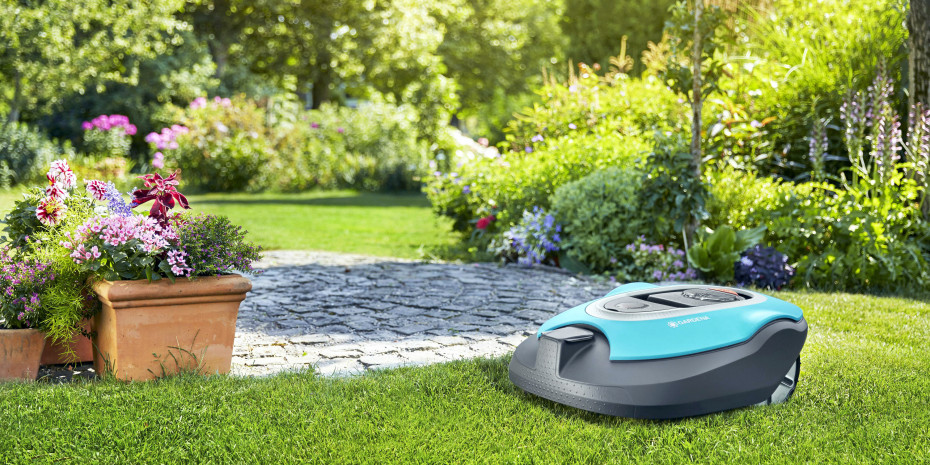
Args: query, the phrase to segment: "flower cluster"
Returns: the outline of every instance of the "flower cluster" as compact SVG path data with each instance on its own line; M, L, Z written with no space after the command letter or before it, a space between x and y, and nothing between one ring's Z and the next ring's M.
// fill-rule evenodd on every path
M37 326L44 317L44 308L42 304L41 294L43 290L55 280L56 276L49 263L12 256L10 248L2 248L0 252L0 291L3 295L0 299L0 327L13 328L31 328Z
M562 230L561 225L557 224L554 217L546 212L541 207L535 206L532 212L524 211L521 221L516 225L504 232L502 240L493 240L488 250L506 261L514 261L522 265L529 266L536 264L550 264L557 265L558 261L555 254L560 250L559 244L561 240L560 234Z
M159 150L174 149L178 148L179 146L176 140L178 136L190 132L190 129L184 126L175 124L170 127L163 128L160 133L152 132L145 136L145 141L155 145Z
M625 281L682 281L693 280L697 278L697 272L685 263L685 251L680 249L660 244L648 244L644 236L640 236L632 243L627 245L624 250L632 259L632 263L628 265L624 271L619 274L618 278ZM617 259L612 259L611 263L616 263Z
M76 185L77 181L76 176L68 164L65 160L57 160L51 163L51 167L46 176L49 182L49 186L45 191L45 198L40 201L36 208L36 216L43 225L50 226L54 226L58 224L67 212L68 207L65 202Z
M881 70L869 90L873 97L872 106L869 113L871 117L872 135L871 141L873 150L872 157L874 161L877 180L880 186L888 181L895 164L900 159L899 151L902 144L902 136L898 116L894 109L890 99L893 89L892 80Z
M912 106L908 120L910 125L909 134L909 138L906 148L909 155L909 161L914 164L912 176L919 186L925 186L930 170L930 109L925 108L923 104L918 102Z
M137 134L137 127L130 123L128 116L115 114L113 115L100 115L90 121L86 121L81 124L84 131L90 131L95 130L97 131L108 132L114 129L122 129L125 134L131 136Z
M89 180L84 182L86 183L86 190L94 200L106 202L108 211L111 215L126 217L132 215L131 208L124 200L121 194L112 182L105 183L98 180Z
M216 275L232 273L237 271L253 273L252 262L260 258L261 247L252 244L246 240L247 232L240 227L231 225L227 217L201 214L196 216L174 216L173 222L188 263L194 275Z
M197 109L204 108L208 105L208 98L200 96L196 98L189 104L189 108L193 109ZM231 106L231 100L228 98L222 98L218 96L215 96L212 101L212 105L215 107L227 107Z
M771 247L756 245L743 253L741 257L735 264L735 278L739 286L754 285L761 288L767 288L777 290L788 284L795 273L795 269L788 264L788 257Z
M71 251L70 255L74 262L88 270L98 272L106 279L140 279L152 276L159 270L169 276L189 276L191 270L184 261L185 254L179 250L179 236L170 225L162 225L153 218L140 215L129 216L92 217L76 229L74 233L65 233L60 245Z
M815 122L809 141L809 152L808 157L811 165L812 179L820 178L824 174L825 168L825 157L827 153L829 145L826 130L827 125L825 121L821 119Z
M867 107L866 94L859 92L848 94L840 109L840 116L845 125L845 142L849 155L850 163L859 176L866 176L868 171L866 167L863 152L864 145L866 138L866 131L868 123L868 119L866 113Z

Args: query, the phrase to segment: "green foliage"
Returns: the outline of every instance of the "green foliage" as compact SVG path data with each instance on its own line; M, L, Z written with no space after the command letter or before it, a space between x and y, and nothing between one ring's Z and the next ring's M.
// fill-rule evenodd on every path
M787 156L782 159L771 158L760 164L762 169L792 178L798 177L807 165L808 135L819 118L839 122L839 109L847 90L864 90L871 82L880 62L884 61L894 81L900 81L901 65L906 58L907 29L903 25L907 9L903 0L880 0L868 2L849 0L823 0L815 2L780 0L752 23L744 40L748 42L748 56L743 65L748 72L747 79L740 82L740 89L734 87L732 96L761 119L771 116L776 118L769 128L773 145L779 153L785 151ZM842 155L841 134L830 131L830 153ZM904 99L903 92L894 95L896 108Z
M692 156L680 134L675 134L658 134L654 149L646 161L647 170L642 183L642 208L647 211L663 213L656 216L650 227L648 237L661 243L668 243L676 233L682 232L687 225L705 218L706 187L699 177L695 176L695 169Z
M752 173L725 170L709 173L711 198L708 202L710 218L706 225L718 228L728 224L736 228L748 228L760 225L768 227L765 242L788 256L797 269L795 283L823 289L867 290L919 288L928 282L928 267L926 257L930 235L927 223L921 220L918 198L920 189L912 182L901 179L902 173L897 171L899 189L887 196L869 197L869 183L839 188L820 183L793 183L757 177Z
M626 136L651 136L655 130L673 130L686 124L686 110L678 101L678 97L655 78L633 79L619 71L607 71L602 76L586 65L579 65L579 73L570 75L565 83L551 78L536 92L544 101L523 110L505 128L509 148L516 151L524 151L526 146L533 146L533 138L539 136L550 138L592 133L601 134L612 132Z
M643 209L639 198L642 174L635 166L623 168L612 167L601 171L597 171L557 189L551 200L553 212L563 226L566 238L561 245L570 257L581 262L596 273L614 268L626 245L634 242L653 221L648 210Z
M759 243L764 238L766 227L760 226L756 228L736 231L728 225L724 225L713 231L706 231L699 233L699 241L689 248L687 253L690 264L701 271L705 277L718 282L730 282L734 279L735 264L743 251Z
M611 0L567 0L560 21L561 28L569 43L565 53L568 58L577 62L582 62L592 65L597 62L605 69L609 64L609 59L620 52L622 39L626 37L627 53L633 57L639 57L642 52L646 50L648 41L660 42L669 7L673 4L673 0L639 0L619 2Z
M477 156L464 162L455 172L431 176L426 181L425 190L437 213L452 218L454 230L470 233L474 227L473 221L485 216L495 207L499 212L491 233L507 229L520 219L524 210L531 210L536 206L549 210L551 197L560 186L579 179L592 172L614 166L633 166L638 156L647 149L646 141L633 137L623 137L613 132L602 134L585 134L577 136L568 136L536 144L537 150L531 152L510 152L495 158Z
M63 148L56 143L50 140L39 130L20 123L0 124L0 167L5 168L0 171L0 186L8 186L41 182L44 178L44 174L51 161L60 158L70 158L74 156L70 146L66 144Z
M664 68L659 73L659 77L676 92L685 96L690 103L693 98L694 73L692 59L694 44L695 22L692 8L687 1L679 1L668 10L670 17L665 26L665 31L669 36L669 48L670 54ZM701 94L705 97L718 89L718 82L724 74L724 62L719 52L733 39L724 24L726 17L718 6L706 6L697 27L701 36Z
M178 124L187 127L190 131L177 137L178 148L165 152L165 169L169 171L180 169L184 172L183 180L190 186L196 189L221 192L251 190L259 190L267 186L270 181L267 175L274 172L279 166L273 150L271 130L265 125L265 112L253 102L243 99L236 99L230 104L220 104L212 100L202 106L193 105L183 110L178 110L175 120Z
M204 276L228 274L238 272L254 273L251 264L261 258L261 248L246 239L247 232L240 226L234 226L226 216L203 214L195 215L188 214L174 218L179 245L187 255L186 264L193 269L191 276Z
M160 33L186 27L171 16L182 5L182 0L162 0L154 2L137 2L129 0L54 0L44 1L0 2L0 94L9 111L8 119L16 121L21 111L55 107L67 95L103 85L105 81L138 82L137 68L126 68L133 63L123 59L128 55L147 57L164 51L166 45Z
M381 102L366 102L356 109L326 104L319 109L302 113L298 121L291 125L275 128L280 138L276 148L282 164L274 176L274 187L288 191L303 190L309 188L351 188L370 191L387 190L412 190L419 187L419 179L426 167L431 152L426 142L417 137L417 112L408 105L399 106Z

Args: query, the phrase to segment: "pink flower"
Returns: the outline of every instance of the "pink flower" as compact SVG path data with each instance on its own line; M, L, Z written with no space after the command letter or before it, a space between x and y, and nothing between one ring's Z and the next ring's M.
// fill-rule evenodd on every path
M163 169L164 167L164 156L162 152L157 152L153 155L152 166L155 168L159 169Z
M337 132L340 133L340 134L345 132L345 129L341 127L339 127L338 129L337 127Z
M36 211L36 215L40 222L48 226L54 226L59 223L67 211L67 207L60 200L53 198L46 198L39 202Z
M489 225L491 223L491 219L488 217L483 217L477 221L476 228L480 230L486 230L486 229Z
M318 129L320 126L320 124L316 122L312 122L310 125L310 127L314 129Z
M86 131L93 129L94 127L93 123L86 121L85 120L82 124L82 128L85 132Z
M101 181L97 180L85 180L86 188L87 192L97 201L102 201L106 200L107 187L105 183Z

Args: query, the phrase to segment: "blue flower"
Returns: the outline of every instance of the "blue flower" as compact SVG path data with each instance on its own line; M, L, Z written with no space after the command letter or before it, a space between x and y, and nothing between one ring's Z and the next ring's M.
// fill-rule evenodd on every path
M462 192L464 194L468 194L471 192L470 185L465 185L464 187L463 185Z
M531 138L532 143L533 142L541 142L545 139L544 138L542 135L538 134Z

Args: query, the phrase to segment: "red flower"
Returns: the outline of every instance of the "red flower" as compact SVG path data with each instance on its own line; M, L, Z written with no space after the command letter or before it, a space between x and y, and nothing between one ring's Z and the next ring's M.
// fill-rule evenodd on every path
M176 179L180 171L176 171L166 178L162 178L159 174L148 174L140 177L148 189L140 189L133 192L132 208L141 205L150 201L154 201L149 216L155 219L162 224L167 224L167 210L173 209L176 200L182 209L190 209L189 204L185 196L179 193L175 188L180 183Z
M485 218L482 218L477 221L476 228L480 230L485 230L488 226L492 220L488 217L483 217Z

